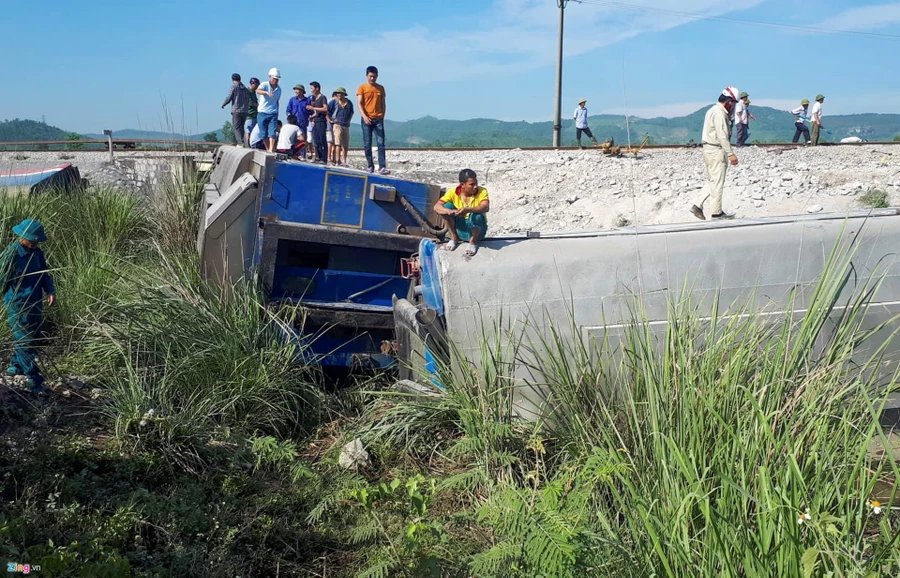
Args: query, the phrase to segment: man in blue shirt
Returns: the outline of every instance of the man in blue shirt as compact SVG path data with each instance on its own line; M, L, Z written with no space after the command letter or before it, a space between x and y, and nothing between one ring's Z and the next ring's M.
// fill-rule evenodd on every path
M295 96L290 99L286 111L288 116L293 115L297 118L297 125L300 129L305 141L308 130L309 114L310 114L306 107L310 103L310 99L305 94L305 88L302 84L298 84L293 87ZM302 159L306 159L306 148L304 147L300 154Z
M43 320L43 301L46 293L48 305L54 306L56 289L45 257L38 244L47 239L43 226L38 220L26 219L11 229L20 238L5 250L0 259L0 281L3 285L4 298L8 319L14 342L8 375L25 375L34 393L43 393L43 378L35 361L35 346Z
M268 82L264 83L257 89L257 93L260 97L259 102L257 123L260 128L260 134L266 143L266 150L274 153L276 141L276 128L281 89L278 85L280 78L280 72L277 67L269 69L269 78Z
M593 144L597 145L598 143L591 131L588 125L588 112L586 108L586 99L582 98L579 102L574 114L576 129L576 137L577 145L582 149L581 140L582 133L586 134L591 140Z
M333 139L335 150L335 164L339 164L343 167L348 167L347 159L350 139L350 124L355 111L351 101L347 97L346 88L338 86L333 93L333 98L328 105L328 119L332 122L334 134Z

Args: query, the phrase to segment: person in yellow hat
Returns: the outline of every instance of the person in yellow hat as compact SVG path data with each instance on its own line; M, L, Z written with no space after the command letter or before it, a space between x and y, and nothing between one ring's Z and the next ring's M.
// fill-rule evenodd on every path
M810 133L809 128L805 125L805 121L808 120L808 110L810 102L808 99L803 99L800 104L801 105L790 112L795 116L795 133L792 142L794 143L798 143L801 136L804 136L804 141L807 145L811 144Z
M332 123L334 135L333 139L335 148L335 164L339 164L343 167L349 167L347 161L350 139L350 124L355 111L352 103L347 97L347 93L345 87L339 86L333 91L333 97L328 106L328 118Z
M33 393L43 393L43 378L35 360L35 346L43 321L43 306L45 294L50 307L56 303L56 289L44 254L38 244L47 240L43 225L38 220L26 219L11 229L19 237L4 252L0 258L0 281L3 285L4 297L8 320L13 337L13 350L7 374L26 376Z

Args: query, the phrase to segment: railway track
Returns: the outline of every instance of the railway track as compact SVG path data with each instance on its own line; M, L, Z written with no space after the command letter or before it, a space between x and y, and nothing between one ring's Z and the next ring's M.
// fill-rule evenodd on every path
M151 140L138 140L118 141L114 140L115 152L209 152L226 143L218 143ZM10 142L0 143L0 152L66 152L89 153L109 153L108 148L58 149L50 149L41 147L71 145L73 141L54 141L42 142L30 141L28 142ZM576 146L565 146L555 147L551 146L531 147L388 147L388 150L420 151L428 152L501 151L517 150L530 151L572 151L583 150ZM876 146L900 145L898 141L880 141L876 142L852 143L825 143L819 146L831 147ZM643 150L654 150L700 148L700 144L656 144L643 146ZM790 143L763 143L749 146L777 149L802 148L806 145ZM78 141L79 144L106 145L108 141L92 140ZM134 148L135 143L154 145L153 148ZM594 150L601 154L599 147L584 147L584 150ZM362 152L363 148L351 147L350 151Z

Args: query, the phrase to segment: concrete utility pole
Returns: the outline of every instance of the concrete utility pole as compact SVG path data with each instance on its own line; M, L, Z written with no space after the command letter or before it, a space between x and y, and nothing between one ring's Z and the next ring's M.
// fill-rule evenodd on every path
M553 147L560 147L561 125L562 68L563 62L563 43L564 21L564 10L569 0L556 0L560 10L559 19L558 54L556 89L556 101L553 132Z

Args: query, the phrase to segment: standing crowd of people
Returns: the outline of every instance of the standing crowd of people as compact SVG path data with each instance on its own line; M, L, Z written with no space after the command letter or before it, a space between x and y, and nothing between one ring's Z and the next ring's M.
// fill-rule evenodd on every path
M386 91L378 81L378 69L370 65L366 70L366 81L357 88L355 108L344 86L335 87L330 101L322 92L320 82L309 82L310 95L303 84L296 84L284 110L287 126L278 118L281 107L281 75L278 68L269 69L267 82L262 83L255 77L250 79L248 88L243 84L240 74L233 73L231 86L221 108L230 104L235 140L239 145L284 154L294 159L347 167L351 122L358 109L360 118L368 173L376 170L372 149L373 137L377 148L378 170L380 174L389 174L386 164L384 123L386 108Z

